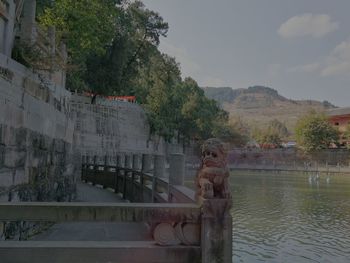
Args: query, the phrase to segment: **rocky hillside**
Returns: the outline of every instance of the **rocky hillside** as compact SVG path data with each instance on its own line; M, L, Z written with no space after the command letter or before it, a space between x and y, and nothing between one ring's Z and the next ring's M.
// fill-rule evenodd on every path
M327 101L322 102L311 100L291 100L282 96L275 90L268 87L260 86L254 86L247 89L233 89L229 87L221 87L217 88L211 87L207 87L203 88L207 97L211 98L217 101L222 105L224 109L228 111L233 118L238 116L245 122L251 126L265 126L270 120L277 119L280 121L285 123L288 129L293 132L296 121L301 116L311 110L323 111L336 107Z

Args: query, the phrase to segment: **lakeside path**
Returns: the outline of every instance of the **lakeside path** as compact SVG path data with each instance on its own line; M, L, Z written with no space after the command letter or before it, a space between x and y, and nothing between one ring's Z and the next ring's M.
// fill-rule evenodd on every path
M98 223L90 222L74 222L70 223L59 223L54 225L46 231L32 237L31 241L145 241L152 240L147 226L142 223L112 223L96 222ZM118 203L125 202L120 196L106 189L104 189L81 182L77 182L77 198L76 202L111 202Z

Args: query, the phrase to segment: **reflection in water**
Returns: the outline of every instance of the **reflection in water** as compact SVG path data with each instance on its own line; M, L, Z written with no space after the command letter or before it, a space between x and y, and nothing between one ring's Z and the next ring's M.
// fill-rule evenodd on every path
M233 262L294 262L328 262L335 263L350 262L350 177L340 176L326 176L314 175L314 179L304 174L297 175L265 174L244 174L235 172L231 177L233 200L232 214L233 218Z

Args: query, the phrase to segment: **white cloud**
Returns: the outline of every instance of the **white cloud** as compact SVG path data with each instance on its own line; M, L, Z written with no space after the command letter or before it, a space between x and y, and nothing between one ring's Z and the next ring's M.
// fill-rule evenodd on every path
M279 35L285 38L291 38L298 37L311 36L317 38L322 37L331 32L337 30L339 26L337 22L331 21L331 16L324 14L316 14L306 13L306 14L295 16L291 18L281 25L278 31Z
M288 70L288 72L302 72L307 73L316 72L325 77L332 76L342 75L346 76L350 76L350 37L348 40L344 41L338 45L332 50L328 56L321 58L319 62L312 63L310 64L297 66Z
M321 65L318 63L310 63L312 64L308 64L294 67L289 69L288 72L303 72L307 73L316 72L320 69Z
M349 39L336 46L329 56L327 57L325 61L325 65L321 72L322 77L323 76L346 75L350 74L350 39Z
M186 49L177 47L163 40L162 41L160 47L160 49L162 52L167 54L176 58L176 61L180 63L182 75L185 76L192 76L196 74L200 70L200 66L194 61L190 58Z

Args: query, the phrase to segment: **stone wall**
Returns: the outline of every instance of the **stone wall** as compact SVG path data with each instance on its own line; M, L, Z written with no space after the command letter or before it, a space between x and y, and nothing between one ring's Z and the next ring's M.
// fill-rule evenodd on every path
M15 5L14 0L0 0L0 53L3 53L9 56L11 55L12 47L14 36L13 32L14 32L15 9Z
M0 200L43 201L58 201L71 199L74 192L74 170L72 145L73 141L74 120L69 117L68 110L68 103L70 99L70 93L62 88L43 81L38 75L0 53L0 189Z
M117 153L137 153L160 154L167 155L171 153L183 151L181 144L171 143L172 144L165 143L163 139L155 136L151 136L146 114L142 107L138 104L121 101L109 101L101 99L97 99L96 104L91 104L91 98L75 94L72 98L70 106L72 116L76 118L76 123L74 137L74 144L77 151L86 156L116 156Z

